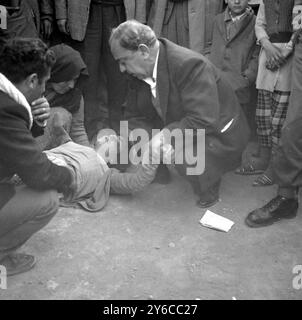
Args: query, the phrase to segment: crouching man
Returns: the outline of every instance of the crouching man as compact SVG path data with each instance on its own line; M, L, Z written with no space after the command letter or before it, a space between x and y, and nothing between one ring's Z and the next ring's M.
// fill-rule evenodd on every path
M10 39L2 48L0 54L0 264L6 267L8 276L27 271L34 266L36 260L33 256L14 252L36 232L45 226L57 212L59 203L58 192L64 194L68 199L68 193L73 191L74 179L73 173L69 168L56 165L49 161L46 155L40 151L33 137L32 133L38 128L37 123L43 123L49 116L49 106L46 99L41 96L45 90L45 84L50 75L50 70L55 61L54 55L43 42L37 39ZM12 180L13 175L18 175L25 184L17 187Z
M190 164L186 156L195 154L194 149L204 150L202 143L194 142L189 146L177 151L174 143L172 144L177 158L185 153L184 161L177 161L176 169L189 180L199 198L197 203L199 207L205 208L214 205L219 199L219 190L221 179L224 173L235 168L237 163L241 161L241 155L247 144L249 132L248 125L233 90L220 72L202 55L177 45L164 38L157 39L153 30L149 27L133 20L128 20L113 30L110 39L110 46L113 56L118 63L121 71L130 74L129 87L125 111L125 119L129 121L130 128L141 128L150 132L150 129L165 129L172 133L175 128L183 134L178 142L183 141L183 137L187 138L187 131L191 130L193 138L198 136L198 131L205 130L205 168L203 173L199 172L193 175L187 174ZM165 143L171 142L165 138Z

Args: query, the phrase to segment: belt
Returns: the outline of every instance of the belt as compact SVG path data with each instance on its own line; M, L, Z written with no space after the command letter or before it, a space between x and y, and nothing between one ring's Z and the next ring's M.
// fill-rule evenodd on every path
M109 1L103 0L93 0L90 2L97 5L108 6L119 6L124 5L124 1L123 0L117 1L107 0Z
M279 33L275 33L271 35L270 36L270 42L275 43L286 43L290 41L292 34L291 32L281 32Z

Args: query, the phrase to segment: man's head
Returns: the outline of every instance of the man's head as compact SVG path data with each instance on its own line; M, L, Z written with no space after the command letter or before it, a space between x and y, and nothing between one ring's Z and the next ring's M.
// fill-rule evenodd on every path
M0 72L8 78L24 95L28 101L30 103L40 97L41 97L45 90L45 84L50 76L50 71L55 61L55 57L52 51L48 50L47 46L40 39L22 38L9 39L2 48L0 54Z
M113 29L109 42L111 50L115 60L119 63L120 71L125 72L141 80L152 76L154 65L155 63L159 45L158 41L154 32L150 27L133 20L129 20L116 27L118 28Z
M232 15L233 16L237 16L243 14L248 6L248 4L249 0L225 0L226 4L227 4L230 11Z

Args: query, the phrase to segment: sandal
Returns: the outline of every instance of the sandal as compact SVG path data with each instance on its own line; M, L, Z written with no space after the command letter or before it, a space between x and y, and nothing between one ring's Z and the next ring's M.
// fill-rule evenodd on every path
M274 184L272 179L267 175L265 174L263 174L257 178L253 183L253 186L257 187L260 186L270 186Z
M261 174L266 170L262 169L256 169L252 164L249 164L242 166L234 171L236 174L245 175L256 175Z

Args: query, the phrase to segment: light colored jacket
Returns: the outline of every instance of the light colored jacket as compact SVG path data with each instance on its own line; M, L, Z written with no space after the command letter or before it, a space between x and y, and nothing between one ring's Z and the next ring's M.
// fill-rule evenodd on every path
M56 19L67 19L70 32L71 38L78 41L83 41L85 37L89 16L90 6L91 0L56 0L55 5ZM124 0L124 2L126 13L126 19L135 19L143 23L147 22L146 21L146 11L144 5L145 1L137 0Z
M188 0L188 13L189 29L190 49L202 53L206 53L207 50L211 45L214 17L223 10L223 0ZM153 0L152 6L154 6L150 12L152 16L149 17L149 24L153 29L158 37L162 36L161 35L161 31L163 26L163 22L167 19L166 14L171 14L172 10L166 10L167 5L172 6L176 4L169 3L168 0Z

